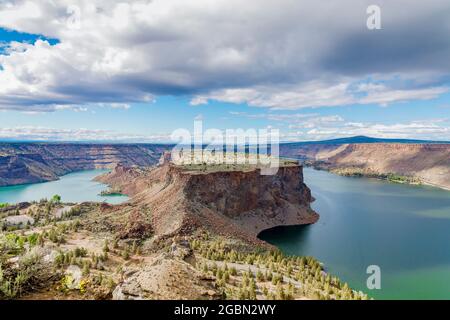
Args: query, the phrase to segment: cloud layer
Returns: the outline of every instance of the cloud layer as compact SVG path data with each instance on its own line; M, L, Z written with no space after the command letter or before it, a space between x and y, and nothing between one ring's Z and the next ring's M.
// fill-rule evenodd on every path
M291 113L287 114L279 113L255 114L230 112L231 115L245 117L249 119L266 119L274 122L274 127L280 129L282 141L307 141L322 140L361 135L382 138L395 138L424 139L440 141L450 141L450 119L446 118L404 122L391 123L387 124L374 121L370 122L355 122L349 121L338 115L328 115L326 116L315 113Z
M421 99L432 99L448 91L448 80L450 76L450 27L448 16L450 4L447 0L421 0L378 1L382 11L382 30L371 31L366 28L366 8L372 1L352 1L348 0L329 2L285 0L249 1L227 0L166 0L118 2L103 0L84 0L38 1L18 0L0 3L0 27L44 36L60 41L52 45L42 39L33 43L9 43L6 55L0 55L0 108L31 111L52 111L63 106L98 104L111 104L123 107L134 102L152 101L158 95L193 95L192 104L205 104L210 99L278 109L291 109L352 104L386 104Z
M281 142L292 141L311 141L361 135L384 138L401 138L422 139L450 141L450 119L439 119L387 124L372 122L350 122L338 115L322 116L315 114L281 114L277 115L269 114L265 115L239 114L239 116L244 116L253 119L265 117L274 122L274 128L280 129L280 138ZM28 126L18 126L0 128L0 138L7 140L59 141L92 141L146 143L177 143L171 139L171 133L149 134L129 134L111 130L73 129L62 129L46 127ZM205 138L204 142L208 144L209 140Z
M5 140L46 141L97 141L120 142L140 143L143 142L162 142L166 143L171 141L169 134L158 134L148 135L130 134L109 130L75 129L62 129L46 127L26 126L20 126L16 127L8 127L0 128L0 137Z

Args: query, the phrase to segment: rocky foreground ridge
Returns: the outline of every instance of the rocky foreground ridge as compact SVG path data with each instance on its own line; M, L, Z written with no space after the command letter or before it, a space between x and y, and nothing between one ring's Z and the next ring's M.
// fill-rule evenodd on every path
M281 155L300 159L306 163L317 168L338 172L353 173L358 175L377 176L385 176L391 174L401 175L413 180L426 184L450 190L450 144L414 144L392 143L362 143L360 144L290 144L282 145L280 151Z

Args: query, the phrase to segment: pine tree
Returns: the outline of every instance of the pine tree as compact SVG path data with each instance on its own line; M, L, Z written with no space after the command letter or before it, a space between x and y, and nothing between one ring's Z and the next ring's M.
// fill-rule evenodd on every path
M258 281L262 282L264 281L264 277L263 273L259 270L258 269L256 276L256 277Z
M229 272L227 269L223 274L222 278L225 283L229 283L228 282L230 278Z
M113 241L113 248L116 249L118 248L118 240L116 237Z
M132 246L131 252L134 254L138 253L137 252L137 244L136 240L134 240Z
M290 275L292 272L293 271L292 266L289 266L287 270L288 275Z
M286 298L286 296L282 285L280 284L282 283L278 283L277 287L276 298L279 300L285 300Z
M128 246L126 246L124 252L123 250L122 256L125 260L129 260L130 256L129 250Z
M255 300L257 299L256 288L254 281L252 281L249 288L249 297L247 297L251 300Z
M83 263L83 267L82 274L85 276L89 275L90 271L90 266L88 261L84 261Z
M42 234L39 234L37 240L37 244L42 247L43 245L44 247L44 238Z
M105 253L109 252L109 245L108 240L105 240L103 248L103 252Z

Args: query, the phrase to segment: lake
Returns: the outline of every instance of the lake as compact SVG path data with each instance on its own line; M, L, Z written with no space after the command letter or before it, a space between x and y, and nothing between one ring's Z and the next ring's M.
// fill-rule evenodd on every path
M288 254L313 256L323 262L327 271L338 276L352 287L365 292L376 299L450 299L450 192L431 187L406 185L390 183L374 179L342 177L327 172L304 168L305 182L311 189L316 201L311 205L320 215L320 220L314 225L275 228L261 233L260 238L272 243ZM378 265L381 269L381 289L368 290L366 283L368 275L365 271L369 265Z
M57 194L61 196L63 202L82 202L86 201L107 202L111 204L117 204L128 200L127 196L120 195L112 196L100 196L101 192L108 189L106 185L92 180L97 176L110 171L108 170L96 169L76 172L62 176L59 180L41 183L30 184L14 186L0 187L0 203L13 203L34 201L38 201L43 198L50 199L53 195Z

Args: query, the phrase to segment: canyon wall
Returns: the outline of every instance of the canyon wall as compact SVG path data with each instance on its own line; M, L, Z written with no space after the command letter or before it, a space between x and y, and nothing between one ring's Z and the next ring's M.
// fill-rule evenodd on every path
M169 147L162 145L118 144L64 144L60 143L56 144L46 143L0 143L0 186L23 184L55 180L60 176L68 173L81 170L105 168L113 168L118 164L122 164L128 166L148 166L156 164L162 152Z
M61 175L79 170L102 168L114 168L118 163L125 167L138 166L146 167L155 165L164 151L173 148L169 145L137 144L98 144L0 143L0 186L56 180ZM370 174L388 174L392 173L419 178L424 183L450 189L450 144L375 143L341 144L329 144L325 143L311 144L294 143L280 145L280 156L299 159L318 168L330 170L339 169L354 169L363 170Z
M447 189L450 189L450 144L412 144L390 143L374 143L366 144L363 143L359 144L349 144L335 145L331 144L313 145L282 145L280 153L286 156L301 159L317 168L329 170L340 169L358 169L368 174L397 174L417 178L423 183Z

